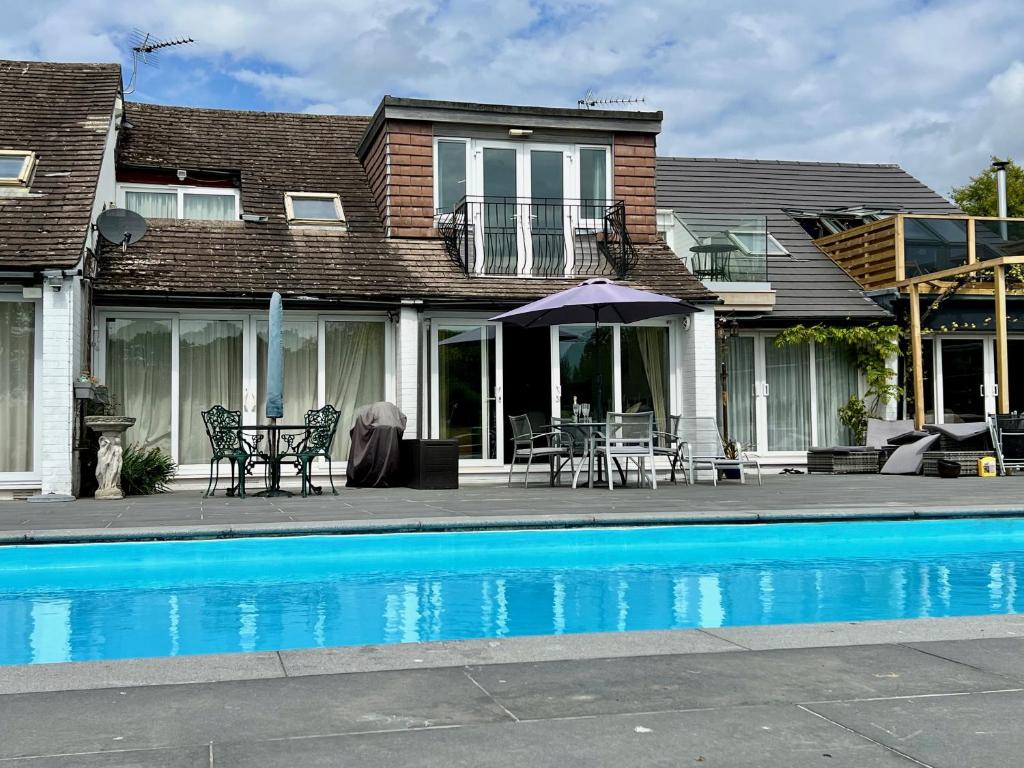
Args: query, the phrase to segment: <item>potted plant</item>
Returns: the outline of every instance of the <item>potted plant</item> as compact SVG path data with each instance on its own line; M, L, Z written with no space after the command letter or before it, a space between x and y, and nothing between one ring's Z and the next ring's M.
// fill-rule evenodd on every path
M738 458L743 451L741 444L737 441L733 440L726 440L723 446L725 457L734 460ZM742 470L740 467L727 467L719 470L719 479L740 479Z
M75 399L82 400L94 400L96 387L100 385L98 381L89 371L84 371L79 375L78 379L73 382L73 390Z

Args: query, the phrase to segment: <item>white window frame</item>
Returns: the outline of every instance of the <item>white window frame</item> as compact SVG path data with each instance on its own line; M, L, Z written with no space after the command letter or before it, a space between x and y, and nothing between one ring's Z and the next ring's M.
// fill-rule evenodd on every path
M750 251L739 235L748 235L759 236L761 232L749 228L727 229L727 235L732 242L745 254L753 256L775 256L790 255L789 251L769 232L765 232L768 252L763 254ZM770 249L773 247L776 249L774 252Z
M218 219L184 219L184 195L218 195L223 196L232 195L234 202L234 220L238 220L240 215L240 197L238 188L220 187L199 187L183 185L138 184L131 183L119 183L117 187L117 203L119 207L126 208L126 196L128 192L176 194L177 198L176 220L201 221L225 221Z
M464 197L468 197L470 193L472 170L470 145L472 141L467 138L436 136L433 141L432 151L433 169L433 206L435 223L446 220L452 214L439 212L440 206L440 173L438 145L443 142L448 143L460 143L464 146L465 162Z
M10 176L0 177L0 185L9 186L28 186L35 168L37 157L34 151L20 150L0 149L0 157L22 157L23 159L21 170L16 176Z
M43 334L42 299L26 299L20 293L0 291L0 302L25 303L34 305L34 329L33 340L34 352L32 384L33 388L33 402L32 415L33 419L32 434L33 445L31 470L22 472L0 472L0 488L22 488L27 484L37 486L41 481L42 431L41 427L43 380L42 338Z
M308 225L338 228L345 228L347 223L340 197L337 193L317 192L285 192L285 200L286 218L289 224L298 225ZM300 218L295 216L293 203L294 199L307 199L330 200L333 204L338 219Z
M137 319L168 320L171 324L171 451L176 462L179 454L180 386L179 351L180 347L180 322L185 321L241 321L243 334L242 377L242 399L243 423L251 423L257 420L259 405L256 398L258 376L257 363L257 332L261 321L266 322L266 312L250 313L240 309L210 310L167 310L132 307L103 307L96 312L96 343L94 347L92 369L101 382L106 383L107 319ZM384 325L385 399L391 402L397 401L397 363L395 355L395 326L386 313L322 313L289 311L288 320L314 323L316 327L317 349L317 401L321 407L326 403L326 323L331 322L379 322ZM179 465L177 478L206 478L209 464ZM326 471L326 461L318 458L314 465L315 472ZM334 462L336 470L344 470L345 460ZM0 472L0 483L6 477ZM339 424L339 429L348 428Z

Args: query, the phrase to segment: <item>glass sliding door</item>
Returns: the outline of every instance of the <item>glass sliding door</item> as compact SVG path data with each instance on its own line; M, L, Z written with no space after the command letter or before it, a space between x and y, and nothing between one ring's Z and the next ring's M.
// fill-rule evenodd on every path
M952 423L982 421L986 418L985 387L985 357L984 340L943 337L940 341L941 382L943 417L944 423Z
M519 272L522 232L517 207L520 150L513 147L495 147L487 146L482 149L483 165L483 194L484 198L481 227L482 247L478 251L483 253L483 271L487 274L515 275Z
M727 379L728 409L728 422L727 429L723 419L721 425L724 439L739 442L742 446L755 450L757 446L756 421L755 374L755 337L747 336L737 336L729 339L725 358ZM721 383L716 381L716 386L720 401ZM719 359L718 371L720 374L722 361Z
M221 405L230 410L242 411L243 393L243 324L241 320L197 320L183 319L179 321L178 434L178 464L203 464L209 461L210 447L201 413L215 405Z
M339 424L331 454L333 460L347 460L350 444L349 431L353 422L353 414L360 406L385 400L385 323L378 321L326 321L324 331L325 399L340 412Z
M816 445L823 446L852 445L854 440L848 429L840 423L838 416L839 409L846 405L851 397L859 396L859 377L857 369L849 353L842 348L818 343L814 348L815 366L816 412Z
M435 325L432 346L434 386L432 396L434 433L441 439L457 440L461 459L492 461L497 459L502 432L500 345L499 341L500 327L489 324L456 323Z
M1017 338L1007 340L1007 348L1009 396L1009 406L1010 412L1024 412L1024 339Z
M317 374L318 358L317 350L318 340L318 329L316 320L285 321L283 326L284 416L278 423L302 425L306 411L319 407ZM266 395L267 321L258 321L257 326L256 374L257 384L257 418L260 424L266 422Z
M16 301L0 301L0 473L32 471L34 446L33 430L36 330L36 306L34 302Z
M811 437L811 399L809 346L805 345L788 345L776 348L771 337L765 337L765 381L764 392L767 416L767 445L769 451L803 451L810 447Z
M531 200L529 228L531 274L541 276L563 275L565 271L566 247L566 230L564 196L564 155L562 151L530 149L529 184Z
M125 444L137 444L142 451L157 448L171 457L172 375L172 321L168 319L144 318L109 318L106 322L106 383L112 396L120 405L121 413L137 418L135 424L126 433Z
M592 420L600 421L611 408L613 400L613 327L587 325L583 326L559 326L559 357L560 365L561 417L572 419L574 402L591 404L590 416Z
M667 431L669 427L668 421L669 409L669 329L665 326L621 326L620 331L620 346L622 398L621 409L626 412L652 411L658 431Z

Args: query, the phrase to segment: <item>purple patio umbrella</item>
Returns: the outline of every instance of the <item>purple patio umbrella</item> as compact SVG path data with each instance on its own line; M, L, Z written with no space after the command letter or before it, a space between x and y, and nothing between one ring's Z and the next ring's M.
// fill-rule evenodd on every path
M656 317L686 314L702 311L699 307L679 299L618 284L604 278L594 278L581 283L577 286L557 293L492 318L491 321L499 321L526 328L557 325L599 323L631 323Z

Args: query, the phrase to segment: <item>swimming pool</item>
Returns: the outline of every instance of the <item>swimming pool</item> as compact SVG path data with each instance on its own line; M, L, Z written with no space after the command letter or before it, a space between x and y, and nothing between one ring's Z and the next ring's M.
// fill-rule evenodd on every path
M528 635L1012 613L1018 610L1018 569L1024 578L1024 518L881 522L802 523L430 533L0 547L0 665Z

